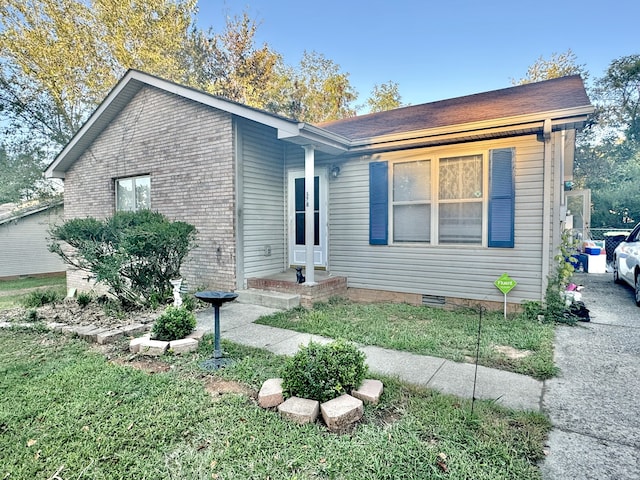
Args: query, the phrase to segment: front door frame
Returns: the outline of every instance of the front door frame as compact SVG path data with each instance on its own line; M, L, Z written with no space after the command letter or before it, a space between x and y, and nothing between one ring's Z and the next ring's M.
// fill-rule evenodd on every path
M319 211L320 215L319 222L319 245L314 247L314 266L317 268L328 268L328 172L326 168L320 167L315 167L314 172L315 176L319 177ZM306 252L305 245L296 246L295 241L296 237L295 226L295 179L305 177L305 173L304 169L292 169L287 172L287 180L288 200L287 204L288 220L288 258L290 267L306 265L305 258Z

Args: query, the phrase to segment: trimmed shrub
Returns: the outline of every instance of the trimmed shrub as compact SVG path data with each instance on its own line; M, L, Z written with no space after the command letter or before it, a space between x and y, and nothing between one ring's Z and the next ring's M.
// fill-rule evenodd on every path
M161 316L156 321L152 330L152 338L164 341L171 341L181 339L192 333L196 325L196 319L194 314L185 308L169 306Z
M306 346L302 346L296 354L286 360L281 374L283 391L286 396L295 396L324 402L330 400L359 387L368 371L365 362L365 355L353 344L344 340L337 340L325 345L311 342Z
M91 274L91 278L106 285L110 293L118 299L125 308L156 306L164 303L171 295L171 279L180 277L180 267L191 249L195 246L196 229L192 225L178 221L171 221L160 213L147 210L133 212L118 212L103 221L92 218L80 218L69 220L51 230L52 241L49 250L58 254L66 263Z

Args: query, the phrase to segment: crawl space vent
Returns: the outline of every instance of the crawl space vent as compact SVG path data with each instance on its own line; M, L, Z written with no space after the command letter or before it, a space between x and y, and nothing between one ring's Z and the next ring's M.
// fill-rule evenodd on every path
M445 297L441 296L429 295L422 295L422 305L429 306L444 306L445 304Z

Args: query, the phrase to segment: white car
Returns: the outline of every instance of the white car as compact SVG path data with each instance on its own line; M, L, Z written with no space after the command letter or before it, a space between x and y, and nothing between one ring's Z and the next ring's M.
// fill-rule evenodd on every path
M619 244L614 251L613 258L613 276L616 283L626 282L634 288L636 305L640 306L640 224L638 224L624 241Z

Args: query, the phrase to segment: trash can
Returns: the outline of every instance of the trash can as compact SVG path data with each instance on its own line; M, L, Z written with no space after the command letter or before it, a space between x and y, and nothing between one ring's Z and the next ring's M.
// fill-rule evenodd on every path
M615 249L620 243L626 239L630 232L619 231L617 232L608 232L604 233L605 240L606 258L607 263L611 263L613 260L613 254Z

